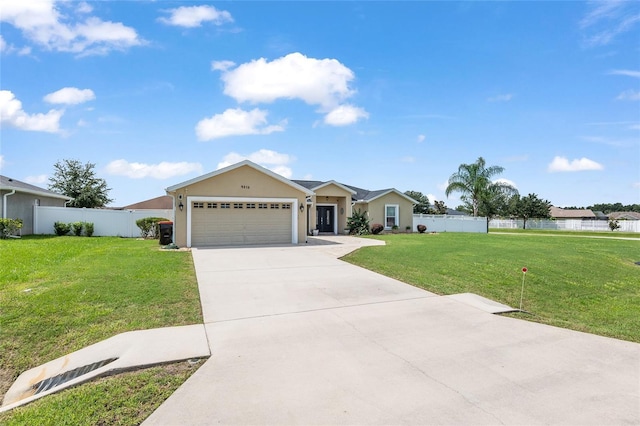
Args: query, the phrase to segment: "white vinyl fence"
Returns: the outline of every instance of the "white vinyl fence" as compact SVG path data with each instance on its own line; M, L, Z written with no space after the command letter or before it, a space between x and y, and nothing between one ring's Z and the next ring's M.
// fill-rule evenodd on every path
M487 221L485 217L455 216L439 215L413 214L413 231L417 233L417 226L420 224L427 226L427 232L459 232L482 233L487 233Z
M141 237L140 230L135 223L138 219L149 217L160 217L173 220L173 211L164 209L144 210L115 210L59 207L34 206L34 234L54 234L54 222L68 223L75 222L89 222L94 224L94 236Z
M591 220L569 219L558 219L554 220L544 219L528 219L526 225L526 229L540 229L561 230L584 231L607 231L611 232L607 220ZM490 221L489 228L506 229L523 229L523 220L495 219ZM617 232L640 232L640 221L634 220L618 220L620 227Z

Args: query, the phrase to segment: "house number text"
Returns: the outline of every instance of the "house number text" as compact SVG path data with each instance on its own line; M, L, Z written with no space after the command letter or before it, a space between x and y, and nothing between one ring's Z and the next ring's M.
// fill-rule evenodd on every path
M241 189L250 189L250 186L248 185L241 185Z

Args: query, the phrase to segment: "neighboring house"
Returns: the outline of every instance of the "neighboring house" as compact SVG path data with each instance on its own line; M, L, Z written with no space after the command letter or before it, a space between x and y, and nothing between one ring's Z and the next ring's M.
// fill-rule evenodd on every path
M412 209L416 201L394 189L371 191L346 185L333 181L296 181L287 179L246 159L241 162L167 188L167 192L174 200L174 242L180 246L196 246L262 244L295 244L305 242L307 236L315 229L323 233L342 234L353 211L359 209L368 213L371 224L382 223L389 229L395 224L399 227L412 226Z
M166 209L170 210L173 209L173 197L166 195L164 195L136 203L125 206L118 210L151 210Z
M593 211L594 215L595 215L596 219L601 220L609 220L608 215L601 211Z
M2 213L2 218L19 219L23 221L22 235L28 235L33 234L33 230L34 206L49 206L64 207L66 202L72 200L72 198L58 193L37 187L33 185L0 175L0 206Z
M597 219L596 215L591 210L587 209L562 209L557 207L551 206L550 209L550 214L552 218L557 219L588 219L593 220Z
M640 220L640 213L636 212L612 212L608 214L609 219L616 220Z

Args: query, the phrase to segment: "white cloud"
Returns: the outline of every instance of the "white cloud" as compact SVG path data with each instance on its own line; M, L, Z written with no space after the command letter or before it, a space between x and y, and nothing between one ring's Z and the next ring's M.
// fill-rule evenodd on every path
M335 108L326 115L324 121L326 124L334 126L344 126L352 124L356 122L361 118L368 118L369 114L364 109L346 104L348 105L341 105Z
M368 113L362 108L344 103L344 101L354 95L355 91L348 85L355 77L352 71L335 59L314 59L297 52L276 59L270 62L263 57L237 66L232 61L213 61L211 65L213 70L222 71L221 79L224 85L223 92L240 103L247 102L254 104L271 103L277 100L286 99L290 100L297 99L319 107L318 112L326 114L324 121L328 125L342 126L354 123L360 119L368 117ZM248 134L259 133L254 131Z
M28 176L23 180L27 183L34 185L40 185L45 183L48 181L48 177L46 174L43 174L39 175Z
M588 46L602 46L610 44L614 39L623 34L632 30L640 21L640 15L636 6L636 2L616 0L611 0L607 1L599 1L589 2L590 10L583 19L579 22L580 28L585 32L585 41Z
M187 174L194 172L202 174L202 167L200 163L178 162L163 162L156 164L149 164L132 162L122 159L111 161L106 167L107 173L120 176L124 176L135 179L138 179L150 177L156 179L166 179Z
M56 104L62 104L73 105L83 103L95 99L95 95L93 91L89 89L80 89L73 87L66 87L55 92L48 94L43 98L45 102Z
M11 44L7 43L0 34L0 53L9 54L16 53L21 56L28 55L31 53L31 49L28 47L18 48Z
M437 188L442 191L445 191L449 184L448 179L443 182L436 185Z
M219 10L212 6L184 6L174 9L163 11L171 15L167 18L162 17L157 20L168 25L179 26L188 28L192 28L201 26L203 22L210 22L216 25L221 25L228 22L234 22L230 12Z
M269 62L263 58L242 64L235 69L224 71L221 78L225 85L224 93L240 102L263 103L269 103L279 99L299 99L311 105L320 105L327 111L331 110L355 93L348 85L354 78L354 73L348 68L335 59L321 59L309 58L302 54L295 52Z
M3 155L0 155L0 170L2 170L2 167L3 169L6 163L6 160L5 160Z
M636 78L640 78L640 71L630 70L613 70L608 73L608 74L615 75L620 75L632 77Z
M436 201L439 201L434 194L429 193L424 195L428 198L430 204L432 204Z
M616 100L636 101L640 100L640 91L636 91L632 89L629 89L619 94L616 98Z
M0 90L0 124L6 125L27 131L37 131L53 133L60 132L59 123L64 111L53 109L46 113L28 114L22 108L22 104L11 91L5 90Z
M216 70L224 72L233 67L236 65L233 61L224 60L222 61L212 61L211 66L212 70Z
M509 93L510 94L502 94L487 98L488 103L489 102L508 102L513 99L514 95Z
M575 159L570 162L566 157L556 156L548 166L548 171L553 173L554 172L571 172L595 170L602 170L604 167L600 164L594 161L584 157L579 159Z
M631 185L635 188L640 188L640 182L635 182Z
M264 134L269 134L278 131L283 131L286 121L276 125L268 125L267 120L267 111L258 109L257 108L250 111L245 111L239 108L234 109L228 109L221 114L217 114L209 118L202 119L196 126L196 135L199 140L204 141L230 136Z
M243 155L235 152L231 152L224 157L222 162L219 163L217 169L220 169L245 160L249 160L287 178L292 178L292 170L288 165L296 159L289 155L266 149L260 149L260 150L247 155Z
M421 143L425 141L426 137L424 134L420 134L419 136L418 134L417 141L419 143Z
M509 185L517 189L517 185L512 181L508 179L504 178L500 178L496 180L492 183L500 183Z
M26 39L48 50L76 53L80 55L97 54L105 54L113 50L122 50L145 43L138 35L134 29L118 22L103 21L95 16L88 16L82 21L76 20L74 13L68 14L63 13L62 9L73 9L71 12L84 15L90 12L88 4L83 2L77 3L53 0L26 1L22 0L3 0L2 9L0 20L9 24L20 30Z
M80 2L77 7L76 12L80 14L87 14L92 12L93 11L93 7L89 4L86 2Z

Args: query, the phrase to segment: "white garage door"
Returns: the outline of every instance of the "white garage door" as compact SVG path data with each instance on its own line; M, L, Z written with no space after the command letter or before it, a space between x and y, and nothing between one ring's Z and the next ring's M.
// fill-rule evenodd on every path
M193 202L191 206L191 246L211 246L257 244L275 244L292 242L292 203L263 201L257 202L228 202Z

